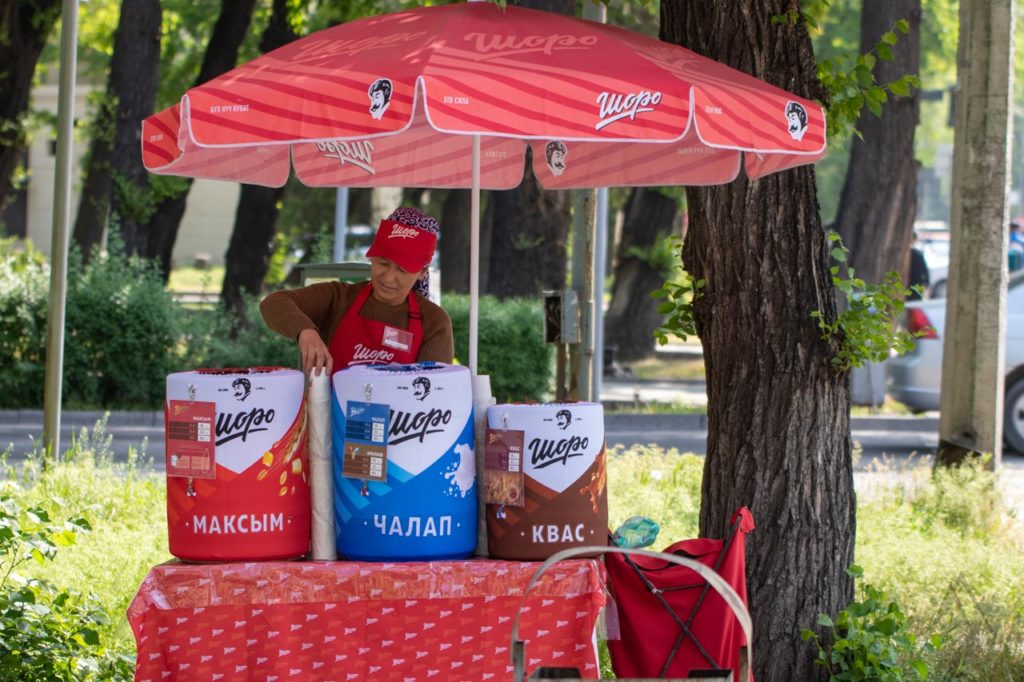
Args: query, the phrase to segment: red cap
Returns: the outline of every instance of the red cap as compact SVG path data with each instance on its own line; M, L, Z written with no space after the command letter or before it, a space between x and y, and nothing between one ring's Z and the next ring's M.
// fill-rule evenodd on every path
M367 252L367 257L381 257L392 261L408 272L418 272L428 265L433 256L438 238L432 233L422 229L391 220L382 220L373 243Z

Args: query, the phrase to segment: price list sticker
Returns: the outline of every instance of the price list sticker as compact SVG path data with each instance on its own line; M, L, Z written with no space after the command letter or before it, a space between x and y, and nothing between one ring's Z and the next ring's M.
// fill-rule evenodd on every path
M342 469L342 476L370 481L385 482L387 478L387 437L389 425L390 410L387 404L354 401L348 401Z
M214 402L171 400L167 411L165 453L166 461L165 467L167 476L212 479L216 477L214 428L216 413L216 406Z
M525 487L523 467L523 456L525 432L521 430L508 430L487 428L485 436L483 484L485 503L517 507L521 507L525 505L524 494Z

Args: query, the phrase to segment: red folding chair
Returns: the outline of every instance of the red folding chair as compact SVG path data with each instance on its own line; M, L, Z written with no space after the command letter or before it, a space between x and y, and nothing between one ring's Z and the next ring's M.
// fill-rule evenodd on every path
M747 642L737 617L721 595L696 571L648 554L616 554L606 555L606 566L618 616L620 639L609 639L608 644L615 673L619 678L688 677L707 671L732 671L734 680L745 682ZM700 538L673 543L663 553L686 558L712 568L730 585L746 607L745 537L754 527L753 515L745 506L732 515L730 536L724 540Z

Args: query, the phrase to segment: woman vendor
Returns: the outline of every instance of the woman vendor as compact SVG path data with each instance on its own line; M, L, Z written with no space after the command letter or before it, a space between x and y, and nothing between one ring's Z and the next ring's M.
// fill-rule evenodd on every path
M435 219L415 208L398 208L383 221L367 254L371 267L370 281L353 284L338 282L319 283L299 289L278 291L266 297L259 306L269 328L298 343L303 370L307 373L324 370L330 375L334 371L355 364L409 363L419 361L452 362L454 353L451 321L443 309L426 299L428 268L436 247L439 227Z

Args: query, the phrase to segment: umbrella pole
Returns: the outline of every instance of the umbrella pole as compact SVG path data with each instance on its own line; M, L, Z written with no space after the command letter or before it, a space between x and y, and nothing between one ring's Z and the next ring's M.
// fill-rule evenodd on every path
M479 266L480 250L479 246L480 179L480 135L474 135L472 139L472 178L471 201L470 288L469 339L469 366L473 375L477 374L478 366L478 313L479 291Z

